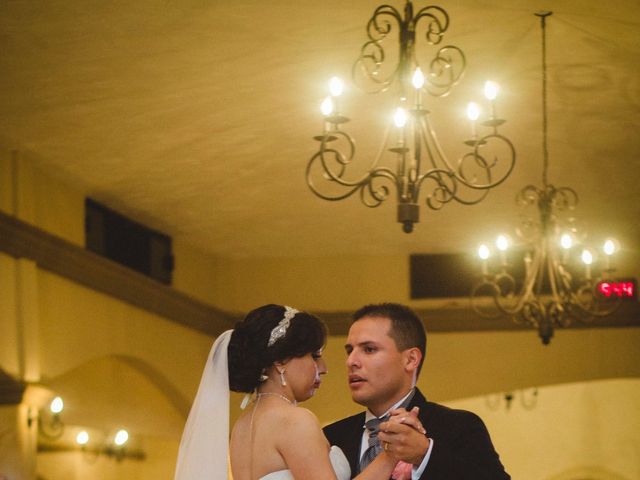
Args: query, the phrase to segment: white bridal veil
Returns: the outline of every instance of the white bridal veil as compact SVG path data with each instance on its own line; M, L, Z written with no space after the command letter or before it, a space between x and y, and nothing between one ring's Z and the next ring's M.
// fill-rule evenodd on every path
M187 420L180 445L174 480L222 480L228 478L229 405L229 389L227 349L232 330L227 330L218 337L211 348L202 376L199 388Z

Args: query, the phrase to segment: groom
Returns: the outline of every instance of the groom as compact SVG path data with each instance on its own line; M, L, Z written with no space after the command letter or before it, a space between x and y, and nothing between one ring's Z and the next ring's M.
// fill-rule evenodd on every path
M484 423L473 413L461 410L454 410L428 401L414 385L423 363L426 347L426 334L422 322L412 310L400 304L384 303L363 307L354 314L346 344L348 379L353 401L367 408L367 411L326 426L323 431L330 443L341 448L349 460L352 476L356 476L375 453L385 449L395 456L412 465L412 480L456 480L460 479L487 480L510 479L499 459ZM387 412L400 407L409 411L418 406L418 422L409 420L406 424L385 421Z

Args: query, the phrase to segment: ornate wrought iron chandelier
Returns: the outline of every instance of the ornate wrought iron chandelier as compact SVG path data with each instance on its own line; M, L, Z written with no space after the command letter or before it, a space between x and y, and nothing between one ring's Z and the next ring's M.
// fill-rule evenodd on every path
M508 236L500 235L495 242L499 255L494 262L495 268L490 268L488 263L491 252L487 245L481 245L478 252L482 262L482 278L473 288L471 296L472 307L480 315L486 317L510 315L515 322L528 324L536 328L544 344L549 344L555 328L568 326L572 320L585 321L612 313L621 303L619 296L606 294L596 288L600 281L607 279L614 270L611 265L610 257L618 248L617 242L611 238L605 241L602 250L604 257L596 276L595 251L583 246L580 256L584 266L577 270L573 258L586 239L586 234L576 218L569 215L578 203L578 194L570 187L556 187L548 182L547 176L549 159L547 143L547 76L546 53L546 19L553 12L542 12L534 14L540 18L542 39L543 160L542 188L527 184L517 195L516 203L526 209L535 209L536 218L527 213L516 232L518 250L523 252L524 278L522 282L516 280L511 272L516 268L508 263L507 252L512 242ZM491 297L492 301L483 302L482 297Z
M471 123L471 136L464 143L468 152L452 163L440 145L430 118L428 97L445 97L460 80L466 68L466 58L457 46L440 45L449 26L449 17L445 10L437 6L427 6L414 13L412 1L406 1L403 14L389 5L378 6L366 27L368 37L352 69L352 81L366 93L389 92L395 99L396 111L384 134L380 149L364 172L356 173L353 179L346 174L355 168L355 141L342 127L350 120L340 110L340 98L345 85L335 76L329 83L330 96L320 106L324 117L323 133L315 137L320 146L308 163L306 173L307 184L318 197L332 201L342 200L358 192L363 203L369 207L377 207L390 196L391 186L395 186L397 197L397 219L408 234L419 219L419 200L421 189L427 190L425 204L436 211L452 200L465 204L479 203L492 188L503 182L512 171L516 156L513 144L497 131L505 121L497 116L495 102L499 87L493 82L485 83L485 95L491 104L487 118L479 123L480 107L474 102L466 110ZM385 49L397 32L398 49ZM478 126L486 127L488 132L482 135L477 132Z

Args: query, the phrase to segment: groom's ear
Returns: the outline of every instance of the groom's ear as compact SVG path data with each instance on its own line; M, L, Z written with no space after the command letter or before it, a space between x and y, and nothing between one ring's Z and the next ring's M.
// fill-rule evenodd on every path
M412 372L416 371L419 367L422 356L420 349L416 347L412 347L404 351L403 354L405 362L405 370Z

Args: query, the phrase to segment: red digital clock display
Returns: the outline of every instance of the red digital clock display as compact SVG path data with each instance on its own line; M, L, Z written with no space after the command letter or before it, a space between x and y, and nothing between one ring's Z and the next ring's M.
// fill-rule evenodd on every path
M597 286L597 291L602 295L608 298L636 298L636 281L600 281Z

